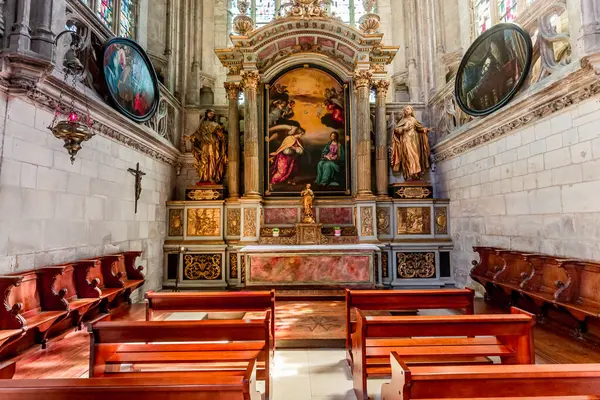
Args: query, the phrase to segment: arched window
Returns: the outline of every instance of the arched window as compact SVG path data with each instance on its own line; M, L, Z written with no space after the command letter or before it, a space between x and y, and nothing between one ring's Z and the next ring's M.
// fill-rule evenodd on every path
M332 0L330 4L330 14L334 16L340 17L344 23L350 24L355 26L358 25L360 19L366 12L362 0Z
M114 34L118 36L130 38L135 38L135 28L137 17L137 12L138 0L79 0L88 7L97 18Z
M505 22L509 22L514 21L518 14L522 12L537 0L473 0L473 5L475 20L475 30L477 35L481 34L495 24Z

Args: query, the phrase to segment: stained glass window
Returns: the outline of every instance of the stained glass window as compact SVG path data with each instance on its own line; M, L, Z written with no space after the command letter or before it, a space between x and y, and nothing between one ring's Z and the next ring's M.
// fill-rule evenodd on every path
M96 12L101 21L108 27L111 28L113 23L113 0L97 0L96 7Z
M255 11L254 19L257 27L260 27L270 22L275 17L276 7L276 0L255 0L254 12Z
M490 0L477 0L475 7L475 15L477 34L480 34L488 29L491 25L491 17Z
M510 22L514 20L516 16L517 6L517 0L498 0L498 13L500 22Z
M136 8L137 2L134 0L121 0L121 5L120 16L119 35L123 37L134 38L134 28L135 22Z
M352 0L333 0L331 4L331 14L341 18L342 21L349 24L351 23L351 14L352 16L351 6Z

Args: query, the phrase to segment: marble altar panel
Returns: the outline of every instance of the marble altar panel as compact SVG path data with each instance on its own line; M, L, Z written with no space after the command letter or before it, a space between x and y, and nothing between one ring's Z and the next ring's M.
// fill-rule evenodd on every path
M298 208L263 208L264 218L264 224L269 225L292 225L298 222Z
M319 207L317 213L318 211L318 222L324 224L347 225L353 224L353 207Z

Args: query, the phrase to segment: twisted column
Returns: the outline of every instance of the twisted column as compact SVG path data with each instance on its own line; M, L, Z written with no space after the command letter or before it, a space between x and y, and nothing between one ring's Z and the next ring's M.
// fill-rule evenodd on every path
M357 145L357 198L372 198L371 183L371 154L370 131L370 107L369 98L372 74L369 70L357 70L354 75L354 88L356 101L357 119L356 117Z
M258 150L259 141L257 91L260 79L258 71L242 71L242 85L245 96L245 111L244 124L245 128L244 135L244 176L245 190L244 197L255 198L260 198L259 185L259 173L260 167L259 163Z
M386 100L387 92L391 83L386 80L379 80L374 83L376 91L376 141L375 145L376 149L376 181L377 197L387 199L388 195L388 162L386 118Z
M238 102L240 90L240 83L236 82L225 82L224 86L226 90L229 103L228 114L228 167L227 171L228 183L228 190L229 198L239 198L239 172L240 152L239 129L239 115Z

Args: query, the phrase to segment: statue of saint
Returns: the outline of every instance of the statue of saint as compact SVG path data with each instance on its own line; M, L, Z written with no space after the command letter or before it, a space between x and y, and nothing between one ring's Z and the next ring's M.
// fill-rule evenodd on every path
M204 182L219 183L222 181L227 161L227 156L226 139L223 126L217 123L215 111L211 109L207 109L199 127L194 134L186 137L192 144L192 151L196 162L196 166L199 177L199 183Z
M313 205L314 195L313 191L311 189L311 185L306 183L306 187L300 194L302 197L302 208L303 206L302 215L302 223L315 223L312 206Z
M427 133L427 129L418 121L414 115L414 108L409 105L404 108L402 117L395 127L392 135L391 158L391 165L393 172L401 172L405 180L419 180L421 176L430 166L430 148Z

